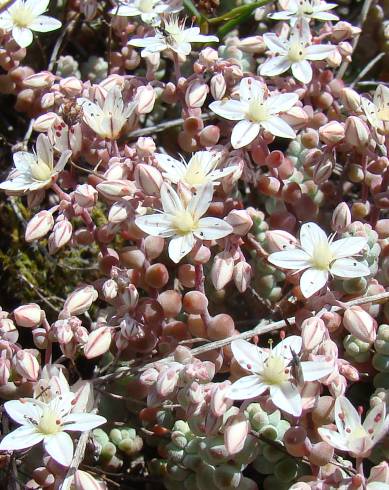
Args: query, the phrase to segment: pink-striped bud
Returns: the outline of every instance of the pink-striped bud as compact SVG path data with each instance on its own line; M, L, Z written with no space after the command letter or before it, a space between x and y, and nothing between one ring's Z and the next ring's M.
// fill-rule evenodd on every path
M346 119L345 126L345 139L347 143L358 150L364 151L369 142L370 138L370 134L369 129L366 124L358 117L354 116L350 116Z
M252 219L246 210L238 210L234 209L229 213L225 219L233 228L233 233L237 235L243 236L247 234L253 225Z
M137 114L147 114L153 111L155 103L156 97L156 93L153 87L149 84L146 86L141 86L137 88L135 99L137 103Z
M59 124L61 122L61 118L56 113L52 112L48 112L36 118L33 124L33 129L38 132L46 132L55 125Z
M229 389L231 384L229 381L222 382L224 383L215 384L212 388L211 394L210 409L213 414L217 417L219 416L223 416L226 412L233 404L233 400L227 397L227 393Z
M55 79L55 75L48 71L42 71L37 73L36 73L27 77L23 79L23 85L28 88L46 88L51 86Z
M345 41L338 43L337 49L338 49L341 56L346 58L351 56L353 52L353 48L351 44L349 42Z
M343 324L346 329L353 335L360 340L367 343L371 343L375 341L376 337L376 329L377 325L375 320L364 310L359 306L352 306L345 310L343 318Z
M75 316L80 315L84 313L90 308L92 304L98 298L98 294L93 286L87 286L74 291L70 294L66 300L62 311L71 316Z
M136 149L138 156L143 157L149 157L153 155L156 150L156 145L152 137L139 137L137 140L136 145Z
M18 326L29 328L34 328L38 326L42 321L44 317L44 313L41 309L40 306L34 303L21 306L15 309L13 313L15 321Z
M344 361L340 363L339 370L340 374L341 374L348 380L352 382L356 382L360 380L360 375L358 369L357 369L348 362Z
M218 126L214 125L209 125L205 127L204 127L199 134L199 136L200 144L205 147L216 145L219 140L220 136L220 130Z
M368 482L380 482L384 483L389 484L389 465L387 461L382 461L382 462L375 466L370 470L370 476L368 480Z
M53 332L59 344L66 344L70 342L73 338L73 331L69 323L65 321L66 322L57 321L53 326Z
M244 413L239 413L229 417L225 425L224 434L224 444L227 450L229 455L233 455L239 453L243 448L248 435L250 430L250 425Z
M185 101L188 107L193 108L201 108L203 105L208 94L209 89L207 84L204 81L195 79L190 82L186 90L185 97Z
M12 343L16 343L18 339L19 335L18 329L16 327L13 321L9 318L1 318L0 321L0 339Z
M308 115L302 107L293 107L284 114L282 118L295 129L305 128L309 119Z
M159 373L156 369L152 368L149 368L144 371L141 374L139 379L142 385L151 387L152 386L156 383L157 379L158 379Z
M330 121L330 122L319 128L319 136L322 141L327 144L332 145L338 143L344 139L345 134L345 130L343 125L337 121Z
M234 259L229 252L224 251L220 253L215 256L211 271L211 279L214 286L217 291L225 287L232 278L233 277L234 263Z
M55 100L56 100L54 93L50 92L49 93L43 94L43 96L41 98L41 105L43 109L47 109L51 107L55 104Z
M73 484L74 490L107 490L107 486L104 482L96 480L95 478L85 471L77 470L74 475Z
M32 353L27 350L19 350L15 355L13 361L15 369L19 375L25 378L29 381L37 381L39 374L39 364L36 358Z
M83 345L87 343L88 342L89 334L88 330L84 327L80 326L73 329L74 338L79 344Z
M199 56L199 61L202 65L211 67L218 59L219 57L218 52L214 49L209 47L205 47L207 48L202 49Z
M137 190L134 182L127 180L108 180L98 184L97 187L98 192L106 199L115 201L119 198L126 196L133 196Z
M301 327L301 333L303 345L303 350L311 351L321 343L327 334L327 330L323 321L322 318L312 317L303 321Z
M342 62L342 55L341 55L339 50L337 49L333 49L329 55L327 56L326 60L328 64L331 68L335 68L339 67Z
M221 73L217 73L219 74L214 75L211 80L210 83L210 88L212 96L214 100L221 100L224 96L227 88L226 81L224 77Z
M285 250L289 249L293 249L296 247L297 241L296 237L287 232L283 230L270 230L265 233L267 248L271 253Z
M72 77L68 77L61 80L59 84L60 88L61 91L66 95L70 97L76 97L80 95L82 91L83 87L82 81L73 76Z
M332 173L335 162L330 156L329 158L324 158L320 159L318 163L315 165L313 173L313 180L315 184L321 184L327 181L330 177Z
M118 285L115 280L110 279L106 281L105 281L102 287L102 291L103 295L106 300L110 301L116 298L118 294Z
M303 457L308 455L311 449L312 445L309 439L308 439L306 430L301 426L297 426L295 427L290 427L285 433L283 439L284 444L289 454L295 457Z
M105 353L109 350L112 339L112 335L111 328L107 327L100 327L90 333L88 340L84 348L84 354L87 359L95 358Z
M359 33L360 33L361 29L352 25L348 22L344 21L339 21L332 27L331 34L331 39L337 42L340 42L344 40L349 39Z
M96 204L98 192L94 187L88 184L82 184L77 186L73 194L75 202L82 208L91 208Z
M347 111L357 112L360 110L361 106L361 96L354 90L350 88L343 88L340 93L340 97L342 102L344 106Z
M347 229L351 223L351 214L350 210L348 206L345 202L340 202L337 206L333 212L331 224L332 229L334 232L341 233L347 230Z
M163 182L163 178L159 170L151 165L143 164L138 164L135 169L134 176L138 187L142 189L147 195L152 196L159 196L161 187Z
M25 238L27 242L31 242L38 239L42 238L53 228L54 224L54 219L52 213L46 210L43 210L39 212L28 222L25 233Z
M64 220L59 221L55 224L52 232L49 237L48 242L48 247L50 255L54 254L61 248L67 244L71 240L73 230L72 225L67 219L62 219Z
M39 349L43 350L47 348L48 344L48 340L47 333L45 328L34 328L32 332L34 345Z
M160 396L165 397L171 394L175 389L177 385L179 377L179 374L176 367L171 367L160 373L157 380L156 385L156 391Z
M129 198L123 198L115 202L114 202L110 208L108 215L108 221L113 224L117 224L127 220L133 215L134 211L130 202Z
M259 35L254 35L256 36L251 36L238 41L238 48L242 51L249 54L260 54L264 53L266 49L266 45L263 40L263 37Z
M245 292L250 283L252 275L252 268L250 264L246 262L242 261L235 265L233 271L233 279L236 286L239 292L241 293Z
M1 386L5 385L8 381L10 376L11 365L9 360L2 357L0 357L0 386Z

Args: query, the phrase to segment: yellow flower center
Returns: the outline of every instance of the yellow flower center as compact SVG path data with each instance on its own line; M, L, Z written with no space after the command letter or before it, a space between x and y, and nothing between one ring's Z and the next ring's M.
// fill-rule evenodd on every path
M297 62L303 60L305 57L305 50L301 43L292 43L290 47L288 53L288 58L293 62Z
M11 17L14 24L19 27L28 27L33 21L37 17L33 13L31 9L22 3L15 8L11 9L10 10Z
M31 166L31 173L34 179L38 181L44 181L49 180L52 174L52 170L46 163L39 159L36 163Z
M58 415L55 412L48 408L44 408L43 413L37 427L38 431L43 434L50 435L55 434L62 430L61 422L57 419Z
M254 122L259 122L266 121L269 117L269 115L263 102L257 99L252 99L249 104L249 108L247 114L248 119Z
M361 424L353 429L352 430L349 434L349 439L360 439L366 437L368 437L368 434Z
M172 224L178 234L184 235L188 233L192 232L196 230L198 226L198 221L194 220L192 214L187 210L177 213L172 220Z
M187 170L184 177L185 182L191 186L195 186L207 183L208 181L206 174L200 164L196 162L190 164L187 168Z
M324 270L329 270L330 264L334 259L330 246L328 242L323 242L316 245L312 255L311 262L312 266L317 269Z
M288 380L288 374L286 369L285 362L283 358L279 356L274 356L270 355L266 362L264 364L264 368L261 374L263 378L264 382L270 385L278 385L283 383Z

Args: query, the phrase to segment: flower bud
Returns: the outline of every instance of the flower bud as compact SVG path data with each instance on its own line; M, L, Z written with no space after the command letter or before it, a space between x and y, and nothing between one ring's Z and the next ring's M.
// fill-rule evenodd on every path
M205 47L207 48L202 49L199 55L199 62L203 65L207 66L208 67L212 66L218 59L219 57L218 52L214 49L209 47Z
M251 36L238 41L238 48L242 51L249 54L260 54L264 53L266 49L266 45L263 40L263 36L255 35L256 36Z
M166 397L172 393L175 389L177 385L179 377L179 373L175 367L171 367L160 373L157 380L156 385L156 390L159 395L163 397Z
M389 466L388 462L384 461L382 461L382 462L375 466L370 470L370 476L368 480L369 481L380 482L384 483L389 484Z
M13 313L15 321L18 326L29 328L34 328L38 326L41 322L44 317L44 313L38 305L34 303L21 306L15 309Z
M293 107L283 114L282 119L289 124L295 129L304 128L307 124L309 119L308 115L305 110L301 107Z
M315 165L313 173L313 179L314 183L318 185L323 183L327 181L330 177L332 173L334 166L334 160L330 157L328 158L324 158L320 159L317 165Z
M375 341L376 337L376 321L364 310L359 306L351 306L345 310L343 318L343 324L346 329L353 335L360 340L364 342L371 343Z
M9 360L2 357L0 357L0 386L1 386L5 385L8 381L10 376L10 368L11 370L10 362Z
M350 210L348 206L345 202L340 202L337 206L333 212L331 224L332 230L338 233L341 233L345 231L351 223L351 214Z
M36 73L27 77L23 79L23 85L28 88L47 88L51 86L55 79L55 75L48 71L42 71L37 73Z
M12 343L16 343L18 339L19 335L18 329L16 327L13 321L9 318L1 318L0 321L0 339Z
M234 209L229 213L225 219L225 221L231 225L233 229L233 233L237 235L243 236L247 234L251 228L253 224L253 222L250 216L246 210L238 210Z
M54 93L46 93L45 95L44 93L41 99L41 105L43 109L46 109L53 106L55 103L55 97Z
M109 223L114 224L118 224L123 222L127 220L132 216L134 211L131 204L129 200L124 198L113 203L109 210L108 219Z
M149 157L153 155L156 150L156 146L154 141L153 138L149 137L140 137L137 139L136 146L137 154L141 157Z
M252 275L252 268L250 264L244 261L242 261L234 266L233 275L233 279L236 286L239 292L241 293L245 292L250 283Z
M345 130L342 124L337 121L330 121L330 122L319 128L319 136L322 141L327 144L332 145L338 143L344 139L345 134Z
M330 445L323 441L313 445L308 456L309 462L314 465L319 466L324 466L329 463L332 459L334 454L334 449Z
M349 22L343 21L339 21L332 27L331 34L331 39L337 42L340 42L346 39L349 39L357 34L360 29L351 25Z
M361 98L359 94L354 90L350 88L343 88L340 93L340 97L342 102L344 106L347 111L358 112L361 108Z
M102 291L104 298L108 301L110 301L116 298L118 293L118 285L115 280L110 279L110 280L105 281L102 287Z
M321 344L327 333L327 330L325 326L324 321L320 318L315 317L311 317L303 321L301 327L301 333L303 344L303 349L308 351L312 351L316 347Z
M239 453L243 448L250 429L250 425L244 413L237 413L239 414L229 417L225 425L224 434L224 444L227 449L229 455L233 455Z
M231 280L233 276L234 264L234 258L227 252L221 252L215 256L211 271L211 279L214 286L216 290L220 290Z
M25 233L25 238L27 242L31 242L38 239L42 238L53 228L54 224L53 214L46 210L43 210L39 212L28 222Z
M369 129L365 123L358 117L354 116L350 116L346 119L345 126L345 138L346 142L357 149L357 150L364 151L369 142L370 138L370 134Z
M134 182L127 180L106 180L106 181L99 183L96 187L98 191L105 199L114 201L120 198L126 196L133 196L137 190Z
M50 255L54 254L61 248L67 244L70 240L72 236L72 230L73 232L72 224L66 219L62 219L64 220L59 221L55 224L52 232L49 237L48 242L48 247Z
M289 249L293 249L296 247L297 241L296 237L295 237L286 231L282 230L270 230L265 233L267 248L270 253L281 251Z
M25 378L29 381L37 381L39 374L39 364L35 356L30 352L26 350L20 350L15 354L14 359L14 365L15 369L19 375Z
M42 328L34 328L32 331L34 345L39 349L41 350L46 349L48 345L48 341L46 329Z
M76 290L70 294L67 298L63 307L63 311L70 316L75 316L80 315L84 313L90 308L92 304L98 298L98 294L93 286L86 286Z
M203 105L208 94L209 89L207 84L203 81L196 79L190 82L186 90L185 97L185 101L188 107L193 108L201 108Z
M104 482L96 480L95 478L85 471L77 470L74 475L73 484L75 490L105 490L108 488Z
M96 204L98 192L94 187L88 184L83 184L77 186L73 194L75 202L82 208L91 208Z
M74 332L74 338L78 343L83 345L87 343L89 337L89 333L87 329L84 327L80 326L76 328L75 328L73 334Z
M84 348L84 354L87 359L95 358L105 353L109 350L112 338L111 328L107 327L100 327L90 333L88 340Z
M212 96L214 100L220 100L224 97L226 90L227 84L226 86L226 81L223 75L224 74L218 73L211 78L210 84L210 88Z
M59 84L61 91L66 95L70 97L75 97L81 95L81 94L83 87L82 81L73 76L72 77L68 77L61 80Z
M342 62L342 57L338 49L333 49L329 55L327 56L326 60L328 64L331 68L335 68L339 67Z
M283 440L285 446L289 454L295 457L303 457L310 453L309 452L311 448L311 444L307 436L306 430L301 426L297 426L295 427L291 427L285 432Z
M199 136L200 144L205 147L216 145L219 140L220 136L220 130L218 126L214 125L209 125L203 128L199 134Z
M144 191L146 195L159 197L160 193L160 189L162 185L163 181L163 177L158 169L150 165L144 164L138 164L135 169L134 176L138 187Z
M153 111L156 98L156 93L153 87L149 84L146 86L139 86L136 92L135 99L137 103L137 112L139 115L143 114L147 114Z

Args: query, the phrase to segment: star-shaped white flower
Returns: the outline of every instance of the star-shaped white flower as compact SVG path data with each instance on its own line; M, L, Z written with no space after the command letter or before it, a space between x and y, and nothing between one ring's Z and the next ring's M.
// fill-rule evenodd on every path
M134 102L125 107L123 100L122 94L118 86L116 85L111 88L107 94L102 107L86 98L80 98L76 101L83 108L83 118L85 123L98 135L102 138L113 140L119 138L122 130L128 119L136 107Z
M231 137L231 145L236 149L244 147L253 141L258 135L262 127L275 136L294 139L296 137L295 132L278 114L287 111L293 107L298 100L298 95L293 93L273 94L269 95L266 85L251 77L246 77L240 83L239 88L240 100L215 101L210 104L210 109L222 118L239 121L233 129Z
M291 366L294 356L300 353L302 345L302 339L298 336L289 336L272 349L266 349L260 348L242 339L236 340L231 343L231 348L236 361L245 369L253 373L239 379L231 385L227 395L230 399L241 400L255 398L269 390L271 401L280 409L297 417L301 415L302 409L302 402L300 393L293 379ZM315 361L303 361L299 363L304 381L312 381L320 379L331 373L335 367L333 362L324 360L319 362Z
M200 151L195 153L187 164L184 160L179 161L167 155L158 153L155 154L159 167L162 169L164 177L176 184L182 182L190 188L194 187L196 188L209 182L214 182L236 171L238 167L234 166L227 167L220 169L217 168L220 162L221 155L207 151Z
M15 195L20 195L27 192L49 187L56 175L62 171L70 157L72 152L69 150L64 151L54 167L54 152L53 147L46 135L40 134L37 139L36 148L36 154L32 154L24 151L16 152L13 156L15 167L9 175L7 180L0 184L0 189L7 191Z
M369 122L374 129L380 134L385 134L389 128L389 88L383 85L378 85L373 98L373 102L364 97L361 97L361 104L365 114Z
M153 25L159 25L161 21L160 15L170 13L181 11L182 6L173 7L161 0L129 0L126 2L119 2L119 5L109 12L113 15L124 16L129 17L140 16L143 22Z
M369 411L363 424L361 422L361 416L346 397L341 396L336 399L335 406L335 423L338 431L334 431L323 427L318 429L318 431L323 440L335 448L344 451L348 451L352 455L359 458L368 456L374 445L387 433L389 426L389 416L386 415L386 407L385 403L378 404Z
M154 53L159 52L169 49L180 55L185 56L189 55L191 51L191 43L203 43L218 42L219 40L216 36L200 34L200 27L195 27L185 28L185 20L181 20L176 16L172 16L164 20L164 30L156 30L155 36L138 39L131 39L128 44L136 47L140 47L144 48L141 53L142 58Z
M322 288L327 282L330 274L343 278L352 278L370 275L370 269L365 263L359 262L351 257L357 254L364 248L367 243L367 238L363 237L349 237L334 241L333 237L327 237L323 230L319 226L311 222L302 225L300 232L300 248L286 250L269 254L268 261L272 264L280 268L300 271L304 271L300 280L300 288L303 295L307 298L311 296Z
M69 466L73 457L73 443L71 437L64 431L88 431L105 423L107 419L98 415L86 413L71 413L75 395L71 393L65 393L46 403L37 399L23 398L19 400L12 400L5 403L4 407L10 417L21 426L4 437L0 444L0 451L11 451L29 448L43 441L46 452L59 463L65 466Z
M14 39L19 46L24 48L30 45L33 40L33 35L32 31L41 32L48 32L60 28L62 24L56 19L42 14L47 10L49 0L17 0L5 11L0 14L0 29L11 32Z
M169 184L163 183L161 189L161 199L163 212L137 217L135 221L137 226L146 233L152 236L158 236L166 238L171 237L168 250L169 256L176 264L187 254L191 251L195 244L196 239L203 240L214 240L222 238L232 233L233 229L226 221L217 218L209 217L202 217L207 211L212 200L213 192L213 186L210 181L206 185L199 187L187 205L184 204L179 196L176 192Z
M269 17L275 20L290 20L292 24L299 18L314 19L324 21L335 21L339 19L335 14L328 12L338 6L334 3L328 3L322 0L287 0L287 2L281 2L286 5L284 11L276 12L268 15Z
M278 55L266 60L260 67L260 74L263 76L275 76L281 74L290 69L294 77L302 83L309 83L312 79L313 72L310 61L323 60L333 52L335 46L328 44L310 44L312 35L307 21L302 20L292 28L289 40L283 39L278 36L274 33L265 33L262 38L269 50Z

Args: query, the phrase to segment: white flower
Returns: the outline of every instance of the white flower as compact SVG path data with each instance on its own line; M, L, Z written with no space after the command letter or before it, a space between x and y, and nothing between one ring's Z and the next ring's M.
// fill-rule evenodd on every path
M232 384L227 394L229 398L236 400L256 398L269 389L271 401L280 409L297 417L301 415L302 409L302 402L299 390L293 381L291 365L294 355L300 352L303 340L298 336L290 336L283 340L275 347L269 350L258 347L242 339L236 340L231 343L231 348L236 361L245 369L253 374L241 378ZM302 371L304 381L313 381L325 377L333 371L335 363L327 361L304 361L299 363Z
M260 66L260 74L263 76L275 76L283 73L291 68L292 73L295 78L303 83L309 83L312 79L313 72L309 61L322 60L331 54L336 47L330 44L323 45L321 44L309 44L311 40L311 35L308 23L302 19L301 21L292 28L289 40L282 39L274 33L264 33L263 40L270 51L279 55L268 59Z
M10 417L21 426L4 437L0 444L0 451L13 451L31 447L42 441L46 452L59 463L65 466L69 466L73 457L73 443L71 437L64 431L88 431L106 422L105 418L95 414L79 413L71 413L74 397L74 393L66 393L46 403L37 399L23 398L19 400L12 400L5 403L4 407Z
M197 189L193 196L187 205L182 202L179 196L170 185L163 183L161 189L161 199L163 212L137 217L135 221L137 226L146 233L153 236L160 236L165 238L173 237L170 241L168 250L170 258L177 263L187 254L191 251L195 244L196 239L203 240L214 240L222 238L232 233L233 229L228 223L221 219L210 217L201 218L206 212L212 200L213 192L213 186L211 182Z
M183 8L180 6L174 8L161 0L130 0L127 2L120 2L118 6L114 8L109 12L113 15L132 17L135 16L140 16L143 22L154 25L159 25L161 20L159 15L163 14L177 12Z
M336 399L335 406L335 420L337 432L323 427L318 429L318 431L323 440L335 448L340 450L349 452L357 457L367 457L374 445L387 433L389 426L389 416L386 416L386 407L384 402L377 405L369 411L363 424L361 422L361 416L347 398L341 396Z
M164 20L164 31L156 29L156 36L130 40L128 44L134 46L144 48L141 53L142 58L154 53L170 49L180 55L185 56L189 55L191 51L191 43L216 42L220 40L215 36L201 35L199 27L195 27L185 28L185 20L179 20L177 16L172 16Z
M311 296L318 291L327 283L328 279L329 273L342 278L351 278L365 276L371 274L368 266L351 258L362 250L367 243L367 238L363 237L348 237L336 241L332 241L333 237L328 238L322 229L314 223L310 222L302 225L300 232L300 248L281 251L273 253L268 257L268 261L272 264L280 268L301 271L305 271L302 275L300 281L300 286L302 294L307 298Z
M236 171L238 167L234 166L226 167L222 169L217 168L220 162L221 155L216 154L209 151L199 151L192 156L187 164L184 160L179 161L167 155L156 153L155 156L159 166L163 171L163 176L175 184L181 182L185 184L190 188L194 187L196 188L207 183L216 181Z
M298 94L290 93L268 95L266 86L257 80L249 77L243 79L240 83L239 88L240 100L215 101L210 104L211 110L220 116L227 119L239 121L233 129L231 137L231 145L236 149L244 147L253 141L258 135L262 128L274 135L286 138L295 138L295 131L277 114L287 111L293 107L298 100Z
M49 0L16 0L6 11L0 14L0 29L7 31L11 31L14 39L19 46L24 48L28 46L32 43L33 37L32 31L41 32L48 32L60 28L62 24L57 19L47 16L41 14L47 10Z
M287 3L286 10L270 14L269 17L276 20L290 20L293 24L297 19L302 18L313 19L325 21L335 21L339 19L336 15L328 12L338 6L334 3L328 3L322 0L288 0Z
M361 104L365 114L369 122L374 129L380 134L385 134L387 129L389 128L389 88L382 85L378 85L374 95L373 102L361 96Z
M7 180L0 184L0 189L11 192L12 194L17 195L43 188L49 187L56 175L62 171L66 164L72 152L69 150L63 151L55 167L53 157L53 147L46 135L40 134L37 139L36 148L36 154L32 154L24 151L16 152L13 156L14 163L16 168L10 173Z
M102 107L86 98L78 98L77 103L82 106L84 122L98 135L102 138L114 140L119 138L121 132L128 119L136 107L134 103L124 106L123 98L119 87L116 85L108 91Z

